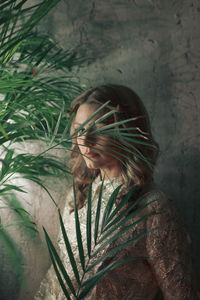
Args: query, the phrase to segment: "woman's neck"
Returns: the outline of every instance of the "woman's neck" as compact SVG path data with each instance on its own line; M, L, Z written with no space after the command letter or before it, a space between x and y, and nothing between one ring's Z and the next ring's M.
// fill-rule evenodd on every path
M100 177L102 181L103 177L105 180L110 179L117 178L115 177L120 177L121 175L121 169L106 170L104 169L102 170L101 168L100 173Z

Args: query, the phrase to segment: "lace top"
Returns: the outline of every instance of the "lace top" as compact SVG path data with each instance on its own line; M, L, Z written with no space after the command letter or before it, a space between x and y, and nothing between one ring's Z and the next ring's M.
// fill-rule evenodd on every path
M130 299L135 300L153 300L160 288L165 300L194 300L199 299L193 286L192 279L192 270L187 236L183 229L182 225L177 217L170 200L167 199L166 195L154 187L152 187L144 194L143 203L152 202L142 210L134 217L129 220L126 226L136 221L144 216L148 213L152 215L138 223L131 229L123 234L104 251L105 252L120 244L124 241L132 239L139 234L144 233L143 237L129 244L116 254L107 258L102 265L98 266L92 271L93 273L105 266L122 259L139 256L143 257L117 267L104 276L96 286L84 299L90 300L126 300ZM48 300L62 300L66 299L57 280L53 267L51 267L44 278L36 295L35 300L43 299ZM69 213L69 203L72 199L74 193L70 192L65 207L63 215L63 219L76 261L78 261L79 271L81 272L76 238L74 213ZM105 181L104 186L101 211L104 209L109 197L113 191L120 183L120 179L109 180ZM69 260L61 233L58 238L58 243L60 251L60 255L70 277L73 278L73 272L70 266ZM86 247L86 223L87 207L85 206L79 210L79 216L84 250ZM98 177L93 185L92 217L96 209L99 189L101 182ZM94 218L92 218L92 227L94 224Z

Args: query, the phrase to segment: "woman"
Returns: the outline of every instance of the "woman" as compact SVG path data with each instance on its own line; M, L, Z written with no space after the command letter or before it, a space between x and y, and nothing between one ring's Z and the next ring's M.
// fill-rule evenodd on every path
M84 248L86 247L85 232L87 196L91 179L95 178L92 190L93 194L93 213L95 210L102 178L104 178L103 202L102 209L104 208L109 197L118 184L123 184L115 205L118 205L123 197L133 186L138 186L128 205L132 205L140 196L144 197L141 204L150 203L134 217L129 220L128 224L132 223L140 217L149 214L151 215L126 232L118 239L102 251L101 255L118 246L124 241L132 239L136 235L149 231L147 235L133 243L129 243L126 247L109 257L93 271L93 273L112 263L126 258L138 256L144 257L121 265L110 271L99 281L94 289L84 299L119 300L123 299L144 300L154 299L160 290L165 300L186 300L198 299L192 280L192 271L187 236L170 202L164 194L155 187L152 177L158 151L158 147L152 137L147 113L139 97L129 88L118 85L101 85L82 94L71 103L71 114L75 114L72 125L72 133L74 137L70 166L75 179L77 198ZM66 299L51 267L42 283L35 299ZM72 204L72 192L68 198L63 214L63 218L72 247L73 252L78 261L78 253L75 236L74 221L74 208ZM73 277L63 240L60 234L59 239L60 254L63 262L70 275ZM107 102L103 109L98 109Z

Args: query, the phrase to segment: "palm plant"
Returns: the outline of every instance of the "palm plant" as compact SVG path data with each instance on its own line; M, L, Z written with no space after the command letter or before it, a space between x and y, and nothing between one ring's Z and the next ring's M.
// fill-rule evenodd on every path
M79 263L72 250L70 243L60 211L59 212L60 225L66 249L66 253L68 253L69 261L67 264L62 261L46 230L44 229L46 240L48 247L51 260L59 282L64 294L68 300L73 299L83 299L100 280L104 276L111 270L122 264L130 262L140 258L146 258L141 256L131 257L118 261L112 263L104 266L103 263L107 258L112 256L129 244L133 243L147 234L154 229L136 235L132 238L124 241L120 244L110 249L107 247L120 237L145 219L157 213L154 212L148 213L132 222L131 219L136 216L155 200L141 204L143 197L139 197L135 202L130 205L127 205L130 198L136 189L136 185L127 193L119 204L120 205L115 206L116 200L121 186L118 186L111 195L104 209L101 211L102 201L102 193L104 185L104 181L102 181L95 213L94 217L94 229L92 233L92 186L93 182L91 182L87 201L86 234L87 243L85 249L82 240L83 233L81 231L78 209L76 201L75 183L73 186L74 192L74 206L75 224L77 241L80 263ZM68 271L70 262L73 272L73 277L70 278ZM95 267L101 265L101 267L95 274L90 273ZM108 248L108 250L100 256L101 251ZM73 278L77 279L75 285ZM80 271L79 265L80 264L81 269Z
M78 94L82 89L78 81L72 74L73 67L78 66L83 62L72 52L64 50L46 34L38 32L36 26L43 17L57 4L60 0L43 0L34 5L29 4L29 0L5 0L0 2L0 127L0 149L1 153L0 190L2 205L1 209L11 209L19 217L15 222L7 224L0 222L0 239L20 277L23 272L19 255L19 250L6 230L12 225L25 226L33 236L36 236L36 228L28 213L23 208L18 197L12 192L25 192L24 188L15 182L18 177L33 181L41 186L50 194L43 182L42 177L53 176L57 177L66 176L69 172L66 166L59 158L48 154L50 149L54 148L56 143L69 149L71 142L64 137L69 136L69 128L66 121L67 117L65 113L72 98ZM39 142L42 149L39 153L34 153L34 144Z

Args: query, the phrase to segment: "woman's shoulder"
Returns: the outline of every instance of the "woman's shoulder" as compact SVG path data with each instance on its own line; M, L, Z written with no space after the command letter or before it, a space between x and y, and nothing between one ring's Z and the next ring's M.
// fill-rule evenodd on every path
M167 194L160 189L156 184L152 184L144 194L143 196L142 205L146 206L142 214L150 216L147 218L147 222L146 224L148 228L157 227L161 228L160 232L165 230L166 232L172 230L172 228L177 232L182 232L183 235L185 235L185 231L183 219L179 213L174 200Z
M172 213L174 214L176 210L175 204L173 199L161 189L160 188L159 186L154 183L152 183L143 189L142 194L141 199L142 197L141 203L146 205L147 209L149 212L153 211L158 212L162 211L167 212L167 211Z

